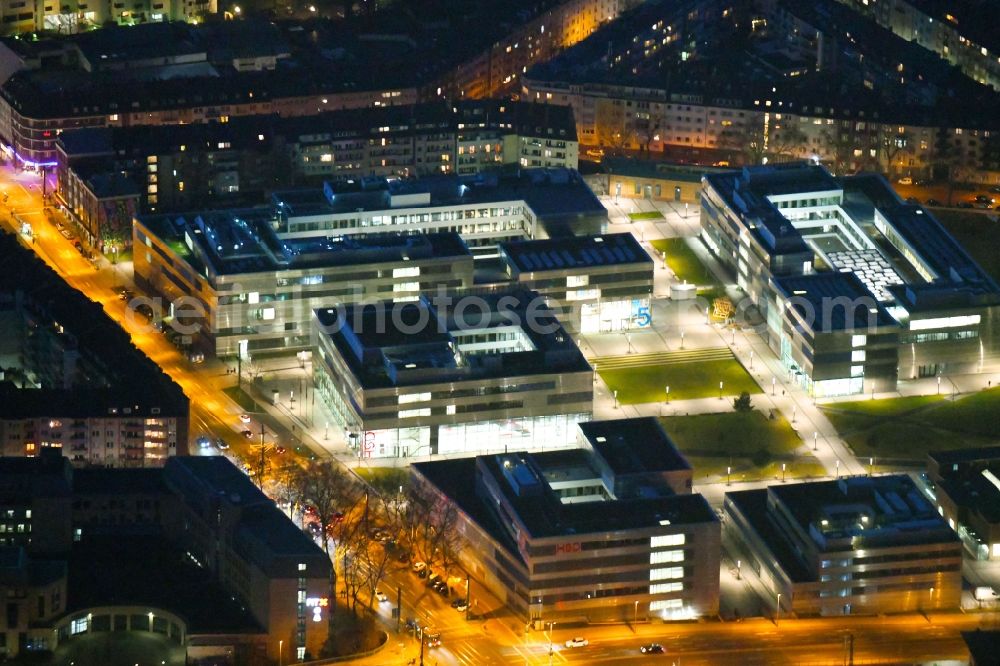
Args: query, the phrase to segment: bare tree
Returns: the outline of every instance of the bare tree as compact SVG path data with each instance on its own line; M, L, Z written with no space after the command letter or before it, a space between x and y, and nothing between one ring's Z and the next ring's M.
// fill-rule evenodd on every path
M766 153L766 146L763 128L756 126L739 126L733 125L719 133L719 144L721 148L738 152L746 165L757 165L761 164Z
M613 152L619 152L633 143L634 133L626 121L626 116L620 100L603 99L598 101L595 117L595 129L598 142L601 147L609 148Z
M298 469L290 477L291 493L299 504L312 506L318 521L326 554L330 556L330 536L335 534L338 526L346 522L343 518L349 508L356 504L359 491L357 483L347 470L334 461L313 461ZM331 568L330 587L330 598L336 600L337 567L335 562ZM328 617L334 617L332 611Z
M410 493L402 533L417 558L427 563L428 567L440 566L446 569L455 564L464 542L457 532L458 513L453 503L440 496L430 497L416 493Z

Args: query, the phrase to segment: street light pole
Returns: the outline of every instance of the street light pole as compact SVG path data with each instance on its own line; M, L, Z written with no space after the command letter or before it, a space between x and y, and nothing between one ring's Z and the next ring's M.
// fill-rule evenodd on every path
M614 407L616 409L618 409L619 405L618 404L618 391L613 389Z
M781 593L777 593L777 600L775 620L776 627L780 618L780 614L781 606L780 608Z
M637 599L634 603L634 608L633 623L632 630L633 628L633 633L637 633L637 610L639 602Z
M817 452L818 442L818 432L814 430L813 443L814 443L813 450Z
M279 658L278 662L279 666L282 666L283 662L283 640L279 638Z

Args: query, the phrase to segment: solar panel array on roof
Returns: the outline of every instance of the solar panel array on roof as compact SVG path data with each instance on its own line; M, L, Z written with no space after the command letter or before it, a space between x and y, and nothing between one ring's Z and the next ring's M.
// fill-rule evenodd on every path
M612 234L604 236L580 237L567 239L526 241L513 241L502 245L505 254L523 270L528 271L549 270L588 266L609 266L619 264L651 261L635 240L630 234Z

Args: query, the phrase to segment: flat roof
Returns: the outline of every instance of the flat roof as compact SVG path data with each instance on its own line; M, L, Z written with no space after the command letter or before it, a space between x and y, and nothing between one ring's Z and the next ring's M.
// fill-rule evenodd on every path
M858 539L858 547L873 548L890 545L953 542L959 539L931 504L921 493L907 475L897 474L871 477L843 477L838 480L800 483L769 486L767 490L798 523L803 532L818 532L826 539ZM858 515L867 515L867 521L860 521Z
M480 173L473 176L441 175L402 180L371 177L327 184L322 188L275 191L272 196L272 201L284 220L303 217L430 207L485 204L524 200L538 218L590 215L607 216L607 211L576 170L564 168L543 168L521 169L516 168L503 172Z
M940 466L955 464L959 464L995 460L1000 461L1000 446L992 446L990 447L981 447L936 451L929 452L928 456Z
M652 260L631 233L619 233L590 236L578 236L554 239L508 241L499 244L500 253L520 272L541 272L553 270L646 263L652 268Z
M685 164L641 158L609 156L601 159L601 164L608 173L615 175L696 183L700 183L704 174L724 171L725 168Z
M774 283L793 309L799 313L803 321L812 331L825 332L868 329L872 327L898 327L896 321L854 273L846 272L824 272L809 275L774 278ZM849 306L842 303L842 298L851 301Z
M260 634L264 631L248 611L232 598L232 592L224 588L206 568L198 566L181 549L160 537L131 535L126 540L117 535L104 537L85 534L82 542L74 543L69 559L67 613L102 606L145 606L167 610L183 618L191 634Z
M302 238L281 238L274 230L272 213L266 208L251 209L232 209L182 214L141 215L138 219L139 224L167 245L182 259L200 273L205 265L211 269L210 279L215 276L290 270L318 269L332 267L473 256L458 232L444 232L421 234L401 232L366 233L342 235L319 235Z
M700 494L688 494L563 504L548 489L548 481L544 482L546 490L544 496L517 497L510 488L497 461L500 456L489 455L453 460L414 463L410 466L423 476L520 560L517 548L490 508L476 491L478 466L485 467L535 539L609 532L624 530L718 522L717 515ZM554 451L550 452L512 452L504 455L529 457L543 471L549 467L560 467L585 461L586 453L581 451Z
M793 583L807 582L815 578L793 549L791 544L775 522L768 505L768 493L766 489L726 492L725 497L726 502L732 503L760 538L773 556L781 569Z
M598 533L629 529L641 529L664 526L717 522L719 518L700 494L667 495L564 504L557 499L545 480L542 498L533 494L519 496L505 479L499 460L502 456L477 456L477 463L489 472L534 539ZM541 471L551 464L559 465L564 459L564 452L522 452L506 454L530 459Z
M64 280L9 233L0 233L0 254L4 259L4 270L0 272L0 303L15 310L19 307L39 325L59 330L60 344L79 351L95 369L90 375L77 378L77 385L72 388L19 388L11 381L0 381L0 418L16 419L46 417L84 418L113 415L153 416L154 411L161 417L187 417L189 412L188 400L181 388L150 359L134 345L127 332L105 313L102 306L66 284Z
M536 292L516 287L494 290L467 290L435 295L432 299L423 294L418 301L401 303L389 301L315 310L316 321L332 342L358 382L366 389L475 380L480 378L550 374L554 372L590 372L591 368L573 340ZM519 336L514 349L499 353L463 352L459 339L464 331L480 331L499 328L516 329Z
M637 417L633 418L583 422L578 424L578 428L600 457L604 459L616 474L622 474L680 470L691 470L690 464L680 452L656 417Z

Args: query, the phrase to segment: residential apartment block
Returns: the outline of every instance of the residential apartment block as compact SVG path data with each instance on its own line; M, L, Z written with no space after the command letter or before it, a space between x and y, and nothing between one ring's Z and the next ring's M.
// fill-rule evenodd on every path
M967 77L1000 90L1000 43L994 30L989 27L995 21L988 3L957 3L938 0L880 0L872 2L861 0L839 0L857 11L871 18L903 39L914 42L940 56L963 71Z
M471 175L508 166L576 169L578 161L575 123L568 107L488 100L480 102L437 103L358 110L348 109L301 117L249 116L177 126L153 125L91 128L63 132L56 141L56 195L78 221L85 237L96 246L105 239L108 224L113 232L131 222L130 212L175 212L206 207L228 207L257 204L276 190L370 177L407 178L446 174Z
M4 370L0 385L0 451L7 456L36 456L46 449L60 449L75 465L109 467L162 466L170 456L187 452L189 404L180 387L134 346L126 333L104 313L103 308L69 287L11 235L0 236L0 251L7 263L0 280L0 359Z
M577 449L546 452L513 451L459 459L414 463L410 471L416 491L431 499L455 505L459 518L458 530L469 543L459 556L465 569L518 616L542 629L549 623L596 622L631 622L637 619L693 619L718 613L719 591L720 521L701 495L691 493L691 468L654 417L579 423Z
M744 567L752 570L771 594L767 599L779 613L838 616L856 613L884 613L958 609L962 588L962 548L959 539L905 474L874 477L851 477L831 481L771 485L765 489L727 493L724 502L725 520L724 541Z
M865 169L915 177L947 177L941 156L948 155L957 166L951 178L1000 182L1000 173L988 165L996 136L1000 94L960 74L935 55L834 0L811 3L798 0L769 0L749 7L750 17L726 4L693 0L684 3L650 2L545 63L535 66L522 77L522 98L572 106L582 148L625 149L656 154L666 151L706 163L737 160L745 164L815 158L839 174ZM725 48L733 40L746 40L747 50ZM879 1L876 6L907 4ZM956 109L954 98L967 102Z
M593 401L593 371L573 341L536 293L515 288L506 290L474 290L422 296L415 302L361 305L315 310L313 365L316 394L347 434L359 457L421 457L427 455L570 446L575 439L574 424L590 417Z
M21 651L53 650L80 637L100 636L112 632L149 633L176 646L190 660L218 660L257 666L283 658L299 661L320 652L328 627L330 561L323 551L266 497L241 470L225 457L173 457L164 468L152 469L77 468L50 448L37 458L0 458L0 481L8 491L0 510L17 528L0 545L0 589L32 591L26 602L8 610L5 655L14 656Z
M791 377L817 397L894 389L897 377L931 377L954 372L982 372L985 363L994 361L1000 348L1000 289L928 211L917 205L904 203L881 176L863 175L835 179L819 165L783 164L705 175L702 187L702 240L728 269L756 307L769 342Z

